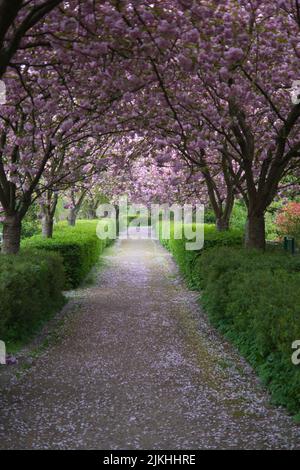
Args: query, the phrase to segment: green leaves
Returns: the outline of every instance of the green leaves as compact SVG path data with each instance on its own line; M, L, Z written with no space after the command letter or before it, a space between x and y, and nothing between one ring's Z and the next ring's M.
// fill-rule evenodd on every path
M257 371L260 377L270 390L275 403L286 406L289 411L295 414L300 412L300 368L292 364L292 342L300 338L300 260L298 256L293 256L271 250L264 253L254 250L246 250L240 247L242 238L240 231L216 232L213 226L205 225L205 248L200 252L186 252L184 240L170 240L162 242L172 253L187 281L189 286L201 292L201 302L214 326L232 342Z
M268 386L276 403L286 406L293 414L300 411L300 369L292 364L291 359L292 350L291 345L293 341L300 337L300 268L298 258L279 254L273 252L262 254L256 251L248 251L241 249L223 248L209 250L199 258L196 269L203 288L203 300L205 308L213 324L234 344L257 371L262 379Z
M23 251L20 255L11 256L1 255L0 260L0 338L5 341L9 347L12 342L25 342L36 332L43 323L63 305L64 299L62 292L65 283L64 270L61 258L57 254L37 251L33 250Z
M96 233L97 221L78 221L75 227L70 227L65 224L58 224L54 231L54 235L52 239L44 239L41 235L32 237L22 243L22 248L31 248L41 250L53 251L60 254L63 260L66 276L66 280L65 289L70 288L75 288L82 282L93 266L98 260L100 255L108 242L98 238Z

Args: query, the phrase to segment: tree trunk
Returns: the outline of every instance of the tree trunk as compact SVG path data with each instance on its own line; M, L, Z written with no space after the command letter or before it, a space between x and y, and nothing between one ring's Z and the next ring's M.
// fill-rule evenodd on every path
M3 225L3 238L2 251L1 249L2 254L16 254L20 251L21 231L21 218L17 215L10 216L6 216Z
M52 215L44 215L42 221L42 234L44 238L52 238L53 236L53 229L54 221L53 217L50 216Z
M70 211L68 217L68 222L70 226L75 226L76 224L77 213L75 209L70 209Z
M249 214L246 224L245 233L245 246L248 248L253 248L258 249L265 250L266 244L265 223L265 219L264 214Z
M216 225L217 231L219 231L220 232L229 230L230 222L229 223L229 218L225 217L220 217L216 219Z
M92 208L89 208L88 211L88 219L92 220L97 218L96 214L96 210Z

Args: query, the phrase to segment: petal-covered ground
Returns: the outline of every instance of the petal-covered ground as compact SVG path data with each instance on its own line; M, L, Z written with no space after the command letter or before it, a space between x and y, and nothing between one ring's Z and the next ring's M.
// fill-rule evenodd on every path
M300 448L300 427L296 426L283 410L269 406L269 397L260 385L249 367L212 328L199 308L195 294L186 289L169 254L153 240L121 240L105 253L105 267L100 267L93 285L76 291L65 308L65 324L59 336L33 363L28 372L1 390L0 431L0 449L23 449L231 449Z

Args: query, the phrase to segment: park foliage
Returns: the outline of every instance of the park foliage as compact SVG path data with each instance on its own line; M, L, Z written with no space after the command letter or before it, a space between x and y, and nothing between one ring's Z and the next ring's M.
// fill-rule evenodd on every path
M9 349L19 344L23 344L32 338L35 333L61 308L65 300L63 293L68 289L78 287L98 260L105 247L110 244L111 240L102 240L98 238L96 233L97 223L104 223L100 221L78 221L76 227L70 227L64 222L58 224L55 228L53 238L47 240L40 235L35 235L22 241L22 249L18 255L0 255L0 338L6 342Z
M289 255L271 246L264 254L257 250L245 250L241 245L241 239L236 231L221 234L208 224L205 228L206 238L204 248L201 252L185 251L185 240L160 240L170 250L178 264L181 272L190 287L200 292L200 301L213 325L235 346L254 368L263 382L270 390L274 403L286 406L289 411L296 415L300 413L300 370L291 361L293 341L300 337L300 257Z

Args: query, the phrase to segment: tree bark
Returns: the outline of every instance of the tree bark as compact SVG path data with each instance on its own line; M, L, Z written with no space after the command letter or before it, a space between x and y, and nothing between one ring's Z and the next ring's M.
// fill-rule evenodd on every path
M92 220L97 218L96 214L96 210L92 208L89 208L88 211L88 219Z
M265 219L264 214L249 214L246 224L245 233L245 246L248 248L253 248L263 250L265 250L266 246Z
M221 232L226 231L230 229L230 220L234 205L234 195L228 188L227 193L227 195L225 200L225 204L222 202L218 205L217 210L215 208L216 221L216 225L217 231Z
M51 215L44 215L42 219L42 234L44 238L51 238L53 237L53 233L54 219Z
M229 230L230 224L230 217L220 217L216 219L216 225L217 231L219 231L220 232Z
M216 184L213 178L207 170L203 174L207 186L210 203L216 217L216 229L219 231L224 231L229 230L230 226L230 222L232 211L234 206L234 202L235 186L228 176L226 179L226 195L225 200L219 196L220 194Z
M45 238L52 238L53 236L54 218L58 200L58 194L50 190L48 190L46 194L46 202L42 206L42 236Z
M3 238L2 251L1 249L2 254L16 254L20 251L21 233L21 218L17 214L6 217L3 224Z
M68 223L70 226L74 226L76 225L77 211L74 209L70 209L70 211L68 217Z

